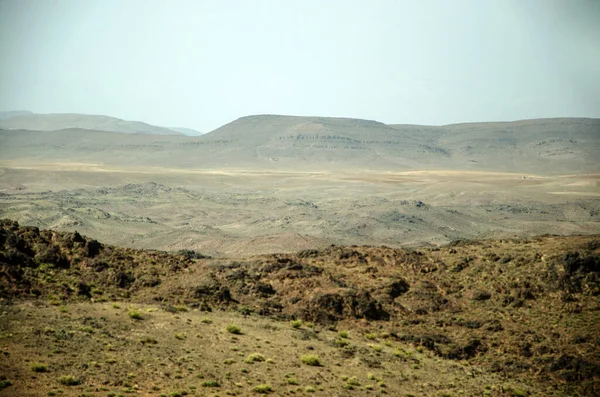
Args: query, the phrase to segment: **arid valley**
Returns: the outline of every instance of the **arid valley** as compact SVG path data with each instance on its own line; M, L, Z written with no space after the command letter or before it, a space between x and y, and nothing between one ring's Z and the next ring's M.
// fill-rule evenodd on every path
M600 250L600 120L590 119L550 119L503 123L480 123L439 127L388 125L366 120L263 115L242 118L202 136L186 136L155 127L154 133L136 133L137 124L85 115L62 117L27 114L0 120L0 218L5 218L0 229L0 348L0 395L157 396L209 395L438 396L590 396L599 392ZM76 125L65 129L64 119Z

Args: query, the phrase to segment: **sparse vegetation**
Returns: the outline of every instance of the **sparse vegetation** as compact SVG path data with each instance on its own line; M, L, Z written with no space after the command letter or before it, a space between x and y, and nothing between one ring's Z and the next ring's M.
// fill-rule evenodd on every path
M48 366L47 364L41 363L32 363L31 367L31 371L40 373L49 371Z
M128 311L128 315L131 319L138 320L142 320L143 318L142 314L141 313L139 310L132 309Z
M12 385L12 381L8 379L4 378L5 379L0 379L0 390L2 390Z
M70 375L63 375L58 378L58 382L62 385L69 386L75 386L80 384L81 380L78 378L74 376Z
M370 347L376 352L381 352L383 350L383 346L376 344L369 344L369 348Z
M294 377L290 377L286 379L286 382L291 385L298 385L298 382L296 378Z
M302 327L303 323L303 321L298 319L299 320L292 320L290 323L291 327L296 329Z
M262 384L255 386L253 390L258 393L263 394L269 393L273 391L273 389L271 385L269 384Z
M262 362L266 360L265 356L259 353L251 353L245 360L245 362L251 364L255 362Z
M26 296L0 308L2 358L12 369L13 388L4 393L22 395L27 385L50 379L50 388L40 389L37 395L62 394L54 385L61 374L69 374L83 386L70 390L78 395L137 394L198 394L202 382L221 384L222 389L204 390L204 394L235 395L258 393L254 388L266 384L282 389L272 394L298 395L316 392L347 394L343 389L358 389L352 394L425 395L595 395L597 366L594 341L598 338L595 317L598 295L594 295L596 251L589 251L591 237L547 237L530 240L523 249L513 241L468 243L435 249L423 248L417 252L376 247L336 247L316 254L265 256L251 261L203 260L202 265L184 272L191 282L179 283L182 273L172 273L157 260L152 268L134 260L135 250L113 252L114 257L129 255L136 269L113 267L117 259L105 260L104 277L126 282L129 270L137 280L134 288L102 286L106 296L106 304L77 295L80 282L88 282L91 291L98 291L97 280L92 283L94 259L84 257L85 267L74 260L69 268L51 267L54 277L36 285L38 279L27 279L28 289L42 288L33 305ZM306 300L287 304L291 291L316 282L328 288ZM410 292L388 300L392 277L401 270ZM363 304L372 313L387 313L394 320L358 318L353 310ZM255 294L254 278L266 279L278 293L270 295ZM315 329L305 323L297 330L287 316L305 315L318 322ZM484 301L472 301L472 290L492 291L492 297ZM191 302L189 312L161 310L178 302ZM429 266L442 266L441 261L451 270L458 263L468 263L464 270L430 271ZM50 306L47 299L56 299L69 308L68 315L59 314L60 308ZM488 245L499 246L497 262L486 256ZM144 314L144 322L131 321L128 315L132 309ZM248 318L236 310L245 305L258 309ZM162 279L160 286L144 286L154 273ZM244 330L244 336L224 331L228 324ZM101 383L118 373L117 388ZM65 290L46 299L46 291L54 291L54 282ZM516 313L527 318L527 325L511 320ZM529 375L534 371L542 371L544 383ZM398 316L393 305L412 309ZM33 264L20 278L39 271ZM115 298L125 310L113 310ZM565 247L581 253L565 255ZM327 373L327 378L314 378L317 372ZM552 324L552 334L540 325ZM324 364L328 367L323 370L309 366ZM4 245L0 244L1 255L8 255ZM513 259L502 264L501 258L509 256ZM34 373L50 369L50 375ZM499 378L511 386L498 385ZM302 306L302 314L293 311Z
M158 342L155 338L148 336L146 336L139 341L144 344L154 345L158 343Z
M322 364L320 359L319 356L315 355L305 355L301 356L301 362L306 365L313 366L321 366Z
M229 333L236 334L242 334L241 329L239 326L232 324L228 324L230 325L227 325L226 329Z

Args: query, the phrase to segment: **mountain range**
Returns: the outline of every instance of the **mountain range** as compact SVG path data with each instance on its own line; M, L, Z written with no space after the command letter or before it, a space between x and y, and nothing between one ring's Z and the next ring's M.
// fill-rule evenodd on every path
M0 158L7 160L26 157L44 161L64 159L67 152L69 161L90 162L106 165L152 166L182 168L236 168L284 171L297 170L315 171L328 170L425 170L438 169L550 174L595 173L600 172L600 119L576 118L535 119L510 122L470 123L436 126L387 124L362 119L260 115L242 117L202 136L184 136L179 132L138 122L129 122L105 116L22 114L0 121L0 137L3 143L0 153Z

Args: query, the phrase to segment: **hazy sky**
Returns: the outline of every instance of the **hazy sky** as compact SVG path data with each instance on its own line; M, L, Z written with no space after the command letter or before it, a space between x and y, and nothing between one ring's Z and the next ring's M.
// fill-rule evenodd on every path
M70 112L108 115L160 125L188 127L207 132L238 117L253 114L280 114L334 116L372 119L388 123L443 124L467 121L484 121L563 116L600 117L600 0L414 0L410 1L290 0L140 1L112 0L0 0L0 110L24 109L42 113Z

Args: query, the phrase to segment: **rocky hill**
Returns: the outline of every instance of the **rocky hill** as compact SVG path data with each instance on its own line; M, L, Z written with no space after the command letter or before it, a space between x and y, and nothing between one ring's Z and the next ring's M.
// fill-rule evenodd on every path
M156 379L156 387L193 384L197 373L235 390L238 381L241 394L246 386L266 382L272 389L287 390L289 377L300 376L321 387L324 395L335 395L349 388L368 396L374 384L394 395L454 395L460 389L468 393L501 396L542 395L597 395L600 391L597 375L600 370L600 333L598 328L600 296L600 236L574 237L547 236L521 240L458 241L441 248L409 250L367 246L334 246L321 250L307 250L292 254L265 255L235 260L205 258L194 250L172 253L126 249L108 246L75 233L61 233L28 227L6 220L0 223L0 301L6 321L0 321L0 330L6 355L0 366L8 385L5 391L23 391L36 382L57 382L45 372L71 373L81 388L133 388L135 372L144 373L135 384L139 391L151 390L148 379ZM46 345L84 357L88 348L105 343L123 358L135 351L141 366L148 355L188 354L178 378L159 370L154 376L127 360L114 364L97 360L107 353L95 353L93 364L34 349ZM249 347L245 332L232 330L234 338L197 334L194 343L211 343L211 362L196 361L186 340L202 326L202 312L221 326L233 321L244 324L250 335L265 341ZM265 345L269 354L277 354L272 372L249 366L258 378L247 384L244 363L230 357L239 345L243 356ZM286 360L299 353L299 344L311 354L320 353L322 371L333 371L330 376L309 380L310 370ZM30 381L32 364L21 360L27 350L28 356L53 363ZM109 314L120 306L147 307L148 311L128 311L132 321ZM212 366L227 361L237 372L220 377ZM181 313L185 321L167 317L155 311ZM114 384L114 377L133 373L129 380ZM343 372L357 373L357 380L349 382ZM56 317L52 304L62 306L63 315ZM169 337L182 341L181 349L167 341ZM21 327L36 319L48 322ZM456 368L469 368L460 376L456 377ZM69 311L88 314L69 318ZM291 321L291 331L280 331ZM104 302L115 302L111 310Z

